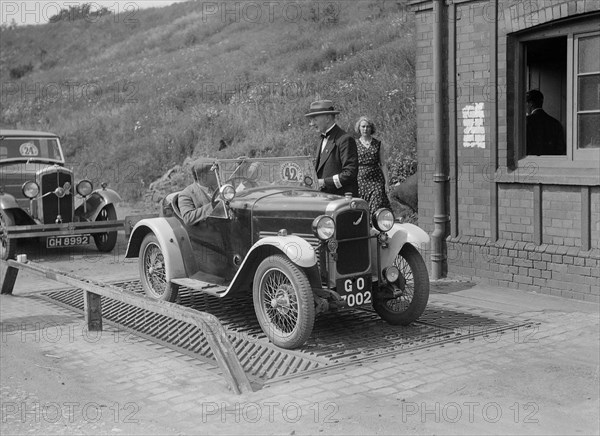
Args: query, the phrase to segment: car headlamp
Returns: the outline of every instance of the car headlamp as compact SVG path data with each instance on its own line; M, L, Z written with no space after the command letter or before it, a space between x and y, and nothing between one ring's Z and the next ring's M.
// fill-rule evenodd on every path
M393 212L389 209L385 208L381 208L376 211L373 218L373 224L378 231L383 232L387 232L393 227L395 218Z
M27 197L30 199L36 198L38 195L40 191L39 185L36 182L32 181L26 181L22 186L22 193Z
M235 196L236 192L235 193L235 188L230 184L225 184L227 185L223 185L220 189L220 194L223 199L228 202L232 200Z
M77 184L76 189L77 193L83 197L86 197L90 195L93 191L93 183L88 180L82 180Z
M328 240L332 238L335 232L335 224L333 219L329 216L325 215L322 215L315 218L312 224L312 228L313 232L319 239L324 241Z

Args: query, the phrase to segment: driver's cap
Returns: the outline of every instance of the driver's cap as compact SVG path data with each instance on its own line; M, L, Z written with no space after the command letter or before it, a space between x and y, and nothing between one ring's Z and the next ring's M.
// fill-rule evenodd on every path
M215 174L211 170L214 164L214 161L209 159L198 159L193 162L192 167L192 172L194 179L198 181L201 185L207 185L216 184Z

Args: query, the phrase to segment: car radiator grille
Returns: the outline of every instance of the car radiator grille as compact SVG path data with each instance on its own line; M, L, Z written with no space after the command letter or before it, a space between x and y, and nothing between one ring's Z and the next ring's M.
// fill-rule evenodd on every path
M72 174L59 171L41 175L40 185L42 194L50 193L41 199L43 215L43 220L45 224L50 224L55 223L58 215L60 215L63 222L71 222L73 214L73 188ZM58 187L64 187L67 182L71 185L70 191L62 198L57 197L53 192Z
M367 211L362 210L350 210L340 213L336 218L336 238L338 242L338 246L337 270L340 275L344 275L362 272L370 268L369 239L370 232L369 223L369 215ZM360 237L361 239L343 242L338 241Z

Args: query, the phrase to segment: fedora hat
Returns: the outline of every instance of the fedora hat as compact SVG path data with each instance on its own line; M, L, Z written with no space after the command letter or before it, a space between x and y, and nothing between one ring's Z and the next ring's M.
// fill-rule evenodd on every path
M310 105L309 112L305 114L305 117L309 117L326 114L330 114L335 115L341 113L334 109L333 102L330 100L320 100L311 103Z

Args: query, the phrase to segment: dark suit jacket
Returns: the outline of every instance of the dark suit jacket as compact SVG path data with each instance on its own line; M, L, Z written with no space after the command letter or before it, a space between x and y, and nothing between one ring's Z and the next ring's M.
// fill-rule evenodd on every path
M559 121L551 116L541 109L537 109L530 115L526 119L526 146L528 155L566 155L566 146L563 128Z
M354 139L338 126L334 125L328 135L327 143L324 150L321 153L321 141L319 142L317 155L316 170L319 179L324 179L324 186L321 191L333 194L343 195L347 192L351 192L355 197L358 196L358 184L357 180L358 170L358 156L356 143ZM335 184L332 177L337 174L342 187L338 189Z
M208 189L196 183L193 183L180 192L176 199L182 218L187 225L193 225L205 220L209 216L213 209L211 202L211 196Z

